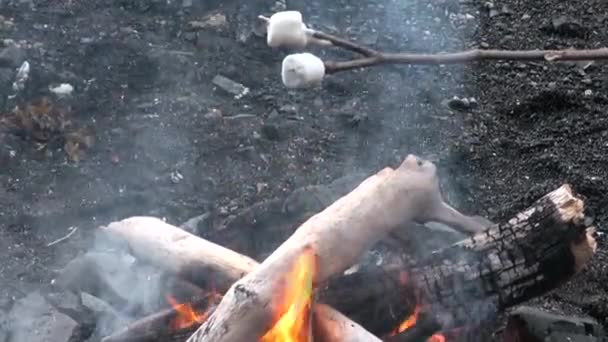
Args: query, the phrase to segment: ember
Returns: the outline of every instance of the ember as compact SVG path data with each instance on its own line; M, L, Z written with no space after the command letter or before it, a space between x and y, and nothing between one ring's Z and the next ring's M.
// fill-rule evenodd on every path
M420 306L416 306L413 313L404 321L401 323L399 327L395 330L394 334L398 334L403 332L412 327L416 324L420 311ZM435 342L439 342L437 341L432 341Z
M261 342L306 342L311 340L310 328L309 329L313 290L312 285L314 275L316 271L316 260L314 252L311 248L306 248L304 252L297 260L295 266L286 278L286 286L285 291L279 298L281 310L277 312L280 316L272 329L267 332L261 339Z
M447 341L444 335L440 334L434 334L429 338L427 342L445 342Z
M207 297L207 307L201 310L194 308L190 303L179 303L171 296L167 296L167 300L176 311L176 317L170 322L170 328L175 331L186 329L193 326L202 324L209 316L214 308L221 299L221 295L215 292L211 292Z

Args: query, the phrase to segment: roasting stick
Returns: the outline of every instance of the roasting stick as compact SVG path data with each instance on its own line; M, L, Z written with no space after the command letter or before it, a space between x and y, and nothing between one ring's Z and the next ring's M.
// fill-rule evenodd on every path
M325 74L330 74L338 72L390 64L436 64L434 65L465 63L480 61L512 60L517 61L545 61L549 62L568 61L608 60L608 48L586 49L540 50L512 50L478 49L449 53L428 54L406 53L393 53L378 51L349 40L306 27L305 31L309 38L306 43L324 46L334 46L362 55L362 57L344 61L325 61ZM269 24L271 19L261 15L257 17Z

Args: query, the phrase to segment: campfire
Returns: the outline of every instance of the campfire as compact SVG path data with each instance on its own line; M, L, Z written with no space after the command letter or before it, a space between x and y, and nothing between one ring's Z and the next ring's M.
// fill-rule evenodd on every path
M104 342L209 341L311 342L328 341L420 341L434 342L477 341L484 327L500 318L507 310L559 287L583 269L595 252L594 227L585 213L584 201L567 184L538 199L532 206L505 222L485 225L479 220L461 213L442 201L434 164L411 155L397 168L386 168L348 189L334 203L302 222L292 222L292 234L261 262L152 217L133 217L99 228L98 242L112 255L127 255L136 261L138 270L145 266L160 272L158 297L164 302L157 308L131 307L111 285L111 277L97 275L102 268L111 266L114 261L102 263L84 262L66 267L54 285L53 291L96 295L112 307L97 312L97 339ZM563 321L564 317L548 318L539 313L523 312L509 322L501 340L509 342L541 323ZM416 248L434 231L424 222L441 222L469 236L431 251ZM114 319L111 328L100 329L100 317L107 317L109 311L132 312L129 319ZM125 290L138 283L128 281ZM152 279L148 274L140 282Z
M162 341L309 341L471 341L470 336L510 308L555 289L580 271L595 252L594 228L584 212L584 203L569 185L565 185L539 199L530 207L506 222L485 226L472 217L464 215L445 203L439 193L434 164L410 155L397 169L387 168L369 177L349 192L293 230L293 234L261 262L151 217L133 217L100 228L100 239L115 246L122 246L139 261L163 271L173 284L170 294L165 294L166 308L133 319L125 326L102 337L103 342ZM405 240L429 233L430 229L421 222L442 222L470 236L431 252L422 253L401 248ZM381 251L382 261L367 258L370 251Z

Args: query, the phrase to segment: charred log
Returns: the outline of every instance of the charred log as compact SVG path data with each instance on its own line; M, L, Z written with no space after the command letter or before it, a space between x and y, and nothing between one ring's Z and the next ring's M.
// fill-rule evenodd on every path
M505 309L546 293L558 287L577 273L594 253L596 246L590 219L585 216L582 200L576 197L569 186L565 185L539 200L532 206L507 222L493 227L484 232L435 252L426 258L410 259L395 257L388 263L380 266L368 265L351 274L335 277L321 293L322 300L336 308L357 322L364 322L367 329L376 334L385 334L411 314L417 306L423 306L427 312L436 314L444 328L481 323Z

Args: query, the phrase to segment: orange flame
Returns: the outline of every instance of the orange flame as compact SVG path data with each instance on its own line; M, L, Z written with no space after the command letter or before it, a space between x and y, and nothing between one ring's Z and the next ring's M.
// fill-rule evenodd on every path
M176 312L176 317L171 321L170 326L173 331L177 331L191 327L195 325L204 323L211 313L211 307L203 311L196 310L190 303L184 303L180 304L172 296L167 296L167 301L169 302ZM213 306L221 301L221 295L215 291L206 296L209 306Z
M415 308L413 313L404 321L403 321L395 331L394 334L398 334L403 332L412 327L416 324L420 311L420 307L418 304Z
M313 279L317 268L315 255L312 248L306 248L301 256L297 259L294 267L286 277L285 282L286 287L284 293L278 298L279 302L275 324L260 340L260 342L307 342L311 340L310 325L310 315L312 303L313 289Z

